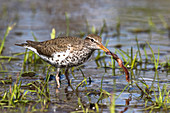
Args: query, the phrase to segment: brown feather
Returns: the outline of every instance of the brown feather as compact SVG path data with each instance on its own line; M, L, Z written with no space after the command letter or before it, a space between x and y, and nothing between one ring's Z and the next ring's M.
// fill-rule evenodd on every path
M83 48L84 40L80 38L74 37L59 37L54 39L41 42L37 42L28 40L26 42L28 43L16 44L14 45L21 46L28 46L32 47L36 49L38 53L49 57L52 56L53 53L58 52L65 52L68 48L68 46L71 46L73 50L81 50Z

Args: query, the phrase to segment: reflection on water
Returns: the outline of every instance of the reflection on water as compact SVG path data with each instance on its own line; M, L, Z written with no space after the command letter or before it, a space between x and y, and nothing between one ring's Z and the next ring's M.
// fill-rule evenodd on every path
M159 0L134 0L89 0L84 1L76 0L73 1L65 0L60 1L58 0L0 0L0 30L1 38L3 37L6 26L12 23L16 23L16 27L11 32L6 40L5 47L2 54L10 56L14 53L23 52L25 49L14 46L14 44L24 42L27 40L34 40L32 33L33 32L39 41L47 40L50 39L50 33L52 28L56 29L57 34L65 35L67 27L65 17L65 13L67 12L69 19L70 34L74 36L82 32L88 33L92 26L99 30L103 25L104 21L106 22L107 32L102 34L104 41L109 40L108 47L111 51L114 51L116 47L125 51L125 52L130 51L130 48L133 47L134 56L138 49L136 45L136 35L138 39L143 62L145 62L145 53L144 48L146 47L147 54L151 57L152 53L146 43L147 40L151 45L154 53L158 53L158 46L160 51L160 62L164 62L170 57L169 24L170 0L164 0L163 2ZM84 64L82 70L87 77L89 77L90 84L79 88L78 92L73 92L67 87L67 83L64 76L61 78L62 86L61 90L56 90L55 83L53 80L49 82L49 86L52 103L50 105L51 111L63 111L68 112L77 110L81 110L82 107L77 104L79 97L84 107L93 108L98 100L99 104L100 110L104 112L109 112L108 106L111 102L111 96L104 96L99 102L101 83L102 76L104 76L102 89L103 89L112 94L114 91L117 97L128 83L124 80L124 75L118 68L114 73L112 69L98 68L92 56L92 60ZM133 112L139 110L141 105L143 107L143 103L137 98L141 96L140 91L137 87L133 87L130 91L125 90L115 102L117 111L122 112ZM133 70L134 81L138 81L141 76L146 81L149 86L155 78L154 77L155 73L153 64L144 63L141 65L137 63L137 70ZM8 75L12 76L12 81L15 81L17 73L20 71L23 55L21 60L8 62L2 60L2 64L8 69L9 73L0 73L0 79L8 79ZM28 79L24 77L21 77L24 85L36 80L41 80L45 77L47 70L45 66L44 68L42 63L37 66L28 66L27 70L36 72L35 77ZM161 86L166 83L170 83L169 74L165 67L164 69L159 69L159 81ZM74 89L83 80L82 73L76 70L70 76ZM106 62L110 62L110 58L106 58ZM89 96L86 92L90 92ZM93 55L96 56L97 52ZM169 85L167 89L170 89ZM112 75L116 74L116 76Z

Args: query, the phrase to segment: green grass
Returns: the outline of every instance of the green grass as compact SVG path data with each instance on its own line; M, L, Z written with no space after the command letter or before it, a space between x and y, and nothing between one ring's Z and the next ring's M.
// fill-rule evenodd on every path
M70 32L69 27L69 19L68 14L69 13L65 12L65 16L67 29L66 32L66 36L69 36L69 30Z
M111 64L113 65L111 65L113 73L115 72L115 59L114 61L113 56L111 56ZM116 55L116 52L115 53Z
M105 20L103 20L103 26L101 28L99 36L102 36L103 33L107 34L108 33L107 29L107 25Z
M146 62L148 61L148 57L146 49L146 45L144 48L144 50Z
M116 32L119 39L121 37L119 37L121 33L120 34L121 29L121 25L120 18L117 19L116 28Z
M133 60L132 61L131 66L131 70L135 67L136 68L135 64L138 52L136 52L136 53Z
M8 91L6 89L4 92L2 99L0 101L0 106L6 107L10 108L8 107L14 108L12 107L17 107L15 106L19 103L27 103L31 102L27 99L27 93L30 91L25 91L22 89L21 88L22 81L21 80L19 84L17 84L18 82L17 80L16 82L12 87L11 85Z
M4 48L6 39L12 29L15 27L16 23L13 24L8 26L3 37L3 39L0 46L0 59L8 59L8 61L14 60L18 60L20 58L11 56L6 56L2 55L2 52Z
M53 27L51 34L50 33L51 39L54 39L56 36L56 31Z
M139 83L135 82L136 85L141 92L141 96L140 99L143 99L145 102L145 108L142 110L149 110L151 112L154 110L163 109L163 111L167 112L170 108L169 103L170 105L170 101L169 96L170 92L167 88L168 84L164 84L162 88L161 87L158 80L157 84L155 81L156 80L156 76L158 76L158 72L156 70L155 75L155 77L151 85L149 86L147 83L144 79L139 81L140 82L141 82L143 86L137 84ZM158 86L155 86L156 85Z
M144 81L140 81L143 85L145 87L140 87L136 82L137 87L141 90L142 94L141 96L144 101L145 99L145 108L142 110L150 110L150 112L154 110L162 109L167 112L170 107L169 105L170 101L169 96L170 92L168 89L167 91L167 86L169 85L165 84L163 85L163 89L162 87L161 89L159 83L157 83L157 88L154 87L156 86L151 86L147 85L147 83L143 80Z
M122 58L124 62L128 63L130 61L127 61L126 57L130 58L131 57L127 54L125 54L127 53L122 50L119 51L119 50L115 48L116 52L118 52Z
M142 58L139 46L138 41L138 39L136 35L136 40L138 51L140 59L139 63L140 62L142 62Z
M158 15L161 21L164 28L167 29L169 28L168 24L165 19L162 15Z
M113 94L112 93L111 98L110 111L110 113L115 113L115 94Z
M16 24L15 23L11 25L7 27L7 28L4 35L3 39L1 43L0 50L0 56L2 53L2 51L4 47L6 39L10 32L14 27Z
M155 70L159 69L158 68L159 62L159 52L160 54L159 49L158 47L158 56L157 61L155 55L153 51L153 50L148 42L147 43L152 53L153 59L154 57Z

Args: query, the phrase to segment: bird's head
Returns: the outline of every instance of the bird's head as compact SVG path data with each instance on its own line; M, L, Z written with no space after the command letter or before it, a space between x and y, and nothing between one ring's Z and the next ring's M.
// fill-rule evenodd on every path
M102 43L102 38L99 36L94 34L90 34L86 36L85 40L86 46L90 49L94 50L101 49L107 53L110 52Z

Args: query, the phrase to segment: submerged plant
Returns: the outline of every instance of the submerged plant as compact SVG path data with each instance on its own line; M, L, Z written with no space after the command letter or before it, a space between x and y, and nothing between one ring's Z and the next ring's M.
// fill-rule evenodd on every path
M0 106L5 107L16 107L17 103L27 103L31 102L27 99L27 93L30 91L26 90L28 91L25 91L22 89L21 88L22 81L21 80L19 84L17 84L17 81L12 87L11 85L8 91L6 89L3 95L1 100L0 101Z
M145 80L140 80L140 81L142 84L142 86L139 86L137 82L135 82L136 86L138 87L141 92L140 100L141 99L143 99L145 102L145 109L143 110L150 110L151 113L153 110L162 109L165 111L169 111L167 110L170 109L169 103L170 105L170 100L169 96L170 92L167 88L168 85L166 84L165 83L161 89L161 85L160 87L159 82L157 84L157 88L154 86L155 80L153 82L151 86L148 85ZM156 73L157 75L157 72Z
M161 108L165 111L167 112L170 108L169 103L170 105L170 101L169 94L170 96L170 91L167 90L167 86L165 83L162 88L162 90L158 84L157 90L158 90L157 92L154 88L153 90L154 94L151 98L152 100L151 99L152 105L147 105L149 104L148 101L150 100L146 100L145 102L145 106L146 106L145 110L150 110L150 112L156 109L161 109Z

